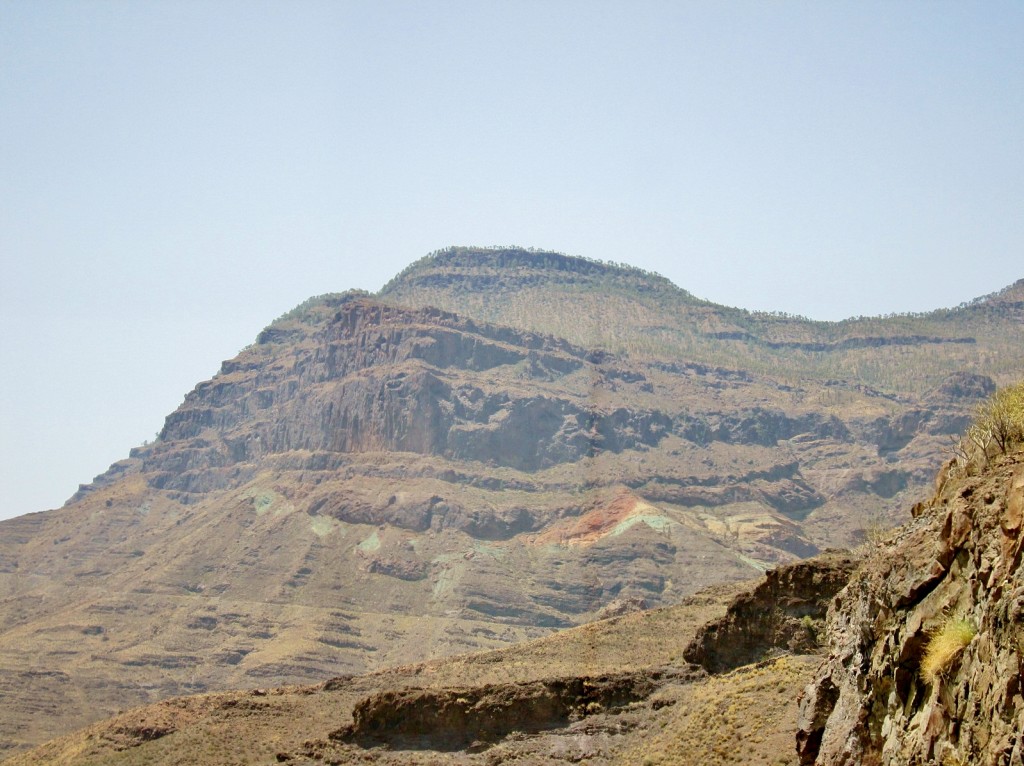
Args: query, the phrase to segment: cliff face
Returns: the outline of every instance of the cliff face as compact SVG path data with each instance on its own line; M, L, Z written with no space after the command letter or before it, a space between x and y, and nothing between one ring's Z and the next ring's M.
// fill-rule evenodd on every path
M934 498L916 508L917 518L877 551L836 599L828 618L829 657L802 700L798 742L804 764L972 764L1000 766L1024 763L1024 675L1024 576L1020 567L1024 545L1024 452L997 459L983 475L949 479L945 470Z
M341 300L331 321L311 334L308 346L296 346L294 338L266 335L262 345L283 347L268 350L263 359L226 363L219 378L199 386L166 422L160 441L177 446L184 440L199 439L210 428L226 441L229 461L244 462L294 450L335 453L402 452L437 455L456 460L480 459L527 472L597 454L655 446L671 424L664 414L641 409L587 406L579 390L546 397L543 384L584 370L596 387L643 383L644 377L601 364L602 356L549 337L474 322L440 310L402 310L362 298ZM188 491L188 478L176 464L162 465L163 448L157 447L142 468L169 473L166 486ZM511 373L521 390L495 387L495 376ZM199 469L213 468L224 460L211 460Z

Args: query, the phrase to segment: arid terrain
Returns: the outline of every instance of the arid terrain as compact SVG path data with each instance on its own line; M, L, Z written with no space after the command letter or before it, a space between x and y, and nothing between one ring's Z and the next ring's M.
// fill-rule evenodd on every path
M726 684L752 689L776 683L780 701L811 677L815 663L792 656L737 670L682 656L701 626L726 606L731 587L832 548L857 546L905 518L908 507L929 494L935 472L983 399L1023 369L1024 281L967 305L926 314L824 323L722 307L699 300L655 274L551 253L456 248L419 260L376 295L349 293L315 297L272 323L170 414L156 442L137 447L58 509L0 522L0 757L140 705L198 693L94 729L100 741L58 746L109 764L122 737L124 762L262 763L280 753L299 763L351 757L392 759L392 750L366 749L363 734L329 736L351 723L356 701L431 678L434 690L499 684L498 695L550 697L552 688L512 686L608 676L590 711L552 702L565 726L521 733L467 757L486 764L551 749L588 758L658 758L645 745L678 728L702 748L714 739L706 723ZM738 701L729 714L741 731L758 711L783 727L783 707ZM635 717L636 738L613 739L626 711ZM651 636L633 658L622 653L641 634ZM608 621L600 618L639 606L653 609ZM488 652L447 664L438 659L481 649ZM560 660L536 658L553 645Z

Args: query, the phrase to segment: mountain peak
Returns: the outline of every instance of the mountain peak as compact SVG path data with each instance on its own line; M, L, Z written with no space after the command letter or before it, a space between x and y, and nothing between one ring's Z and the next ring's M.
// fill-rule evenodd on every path
M434 286L452 287L455 282L463 282L463 289L510 288L535 284L541 279L580 283L614 281L632 285L645 289L667 289L688 295L659 274L624 264L597 260L546 250L513 246L492 247L454 246L430 254L414 262L385 285L380 294L384 296L400 295L412 289Z

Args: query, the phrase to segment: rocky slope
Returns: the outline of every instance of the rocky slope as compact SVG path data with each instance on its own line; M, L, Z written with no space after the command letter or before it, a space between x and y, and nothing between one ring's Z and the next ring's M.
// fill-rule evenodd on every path
M882 546L840 595L828 615L829 657L802 700L798 739L802 764L977 764L981 766L1007 766L1024 762L1024 690L1024 576L1020 567L1024 548L1024 451L1000 457L981 475L957 476L942 472L935 497L915 509L917 518Z
M683 653L684 659L712 673L720 673L759 662L779 654L811 654L817 651L820 633L827 608L832 597L845 586L859 563L859 558L847 552L835 551L805 561L768 572L765 581L752 590L742 594L734 600L723 617L705 624Z
M601 620L510 648L409 665L360 676L345 676L312 686L219 693L170 700L128 712L10 759L9 765L235 764L473 764L586 762L597 764L785 764L856 765L976 764L1010 766L1024 760L1024 587L1020 569L1024 554L1024 448L994 456L968 450L941 468L931 499L913 505L910 522L862 546L867 558L838 550L774 569L754 584L711 587L672 606ZM626 599L611 609L642 608Z
M1020 330L1023 304L1017 286L957 312L848 328L750 314L701 302L664 280L638 271L551 254L455 250L415 265L376 297L354 294L316 298L273 323L169 416L157 442L136 449L58 510L0 522L0 752L17 749L133 705L184 693L315 680L524 640L594 619L624 603L673 604L711 583L746 579L767 568L855 541L893 517L931 479L935 457L1021 351L1004 340ZM888 369L901 353L929 363L917 384L884 391L846 369ZM592 308L604 335L571 328L589 326ZM460 313L430 306L451 300Z

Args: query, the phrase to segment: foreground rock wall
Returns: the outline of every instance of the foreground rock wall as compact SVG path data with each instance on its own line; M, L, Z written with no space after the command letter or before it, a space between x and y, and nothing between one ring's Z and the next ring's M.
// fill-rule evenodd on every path
M831 654L802 698L798 740L802 764L849 765L973 764L999 766L1024 763L1024 703L1021 680L1024 667L1024 575L1021 571L1024 509L1024 452L1000 458L982 475L942 481L933 500L914 509L918 517L875 553L831 606L827 628ZM967 627L937 655L931 638L952 622ZM924 659L932 646L931 666Z

